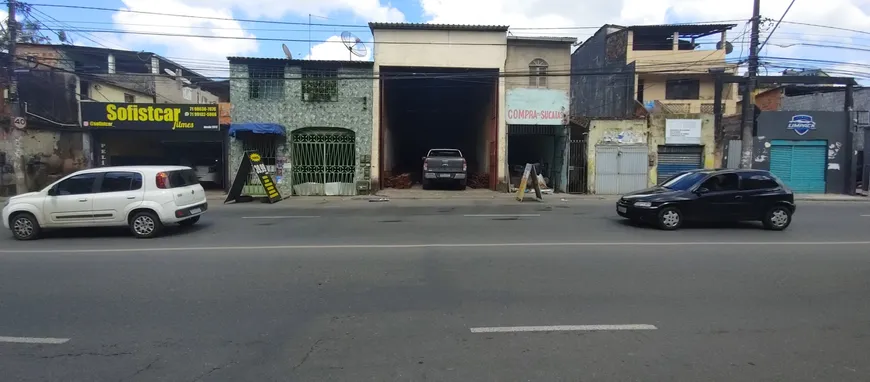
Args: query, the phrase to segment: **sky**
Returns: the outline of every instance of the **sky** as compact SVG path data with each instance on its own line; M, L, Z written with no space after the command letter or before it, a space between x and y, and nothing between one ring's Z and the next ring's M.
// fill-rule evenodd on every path
M158 53L198 72L218 78L228 76L226 56L284 57L281 45L286 43L295 58L342 60L370 60L374 45L367 21L510 25L514 35L564 36L575 37L582 42L604 24L626 25L726 21L739 25L726 35L735 47L728 60L736 62L748 55L746 22L752 14L752 0L610 0L605 2L592 0L29 0L33 6L32 17L54 30L63 30L78 44ZM870 0L795 0L793 5L762 51L762 74L775 75L787 68L821 68L833 75L870 78ZM762 0L761 17L774 19L763 27L762 42L793 0ZM366 53L363 57L352 56L341 42L341 32L350 32L364 42ZM108 8L116 11L51 7L57 5ZM117 11L119 9L157 13L153 14ZM214 18L175 17L171 14ZM825 27L801 25L796 23L817 24ZM227 38L205 38L196 36L218 36ZM710 47L716 40L704 40Z

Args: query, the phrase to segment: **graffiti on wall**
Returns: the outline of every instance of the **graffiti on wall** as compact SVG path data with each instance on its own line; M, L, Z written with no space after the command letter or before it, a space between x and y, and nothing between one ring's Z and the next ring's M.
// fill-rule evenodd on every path
M839 163L834 163L842 147L842 142L831 143L828 147L828 170L840 170Z
M638 132L629 130L627 131L620 131L608 130L603 132L602 136L598 143L633 144L641 144L645 143L645 134Z
M760 151L755 157L754 160L757 163L762 163L768 161L771 144L770 142L764 142ZM762 141L766 138L763 136L756 137L760 141Z

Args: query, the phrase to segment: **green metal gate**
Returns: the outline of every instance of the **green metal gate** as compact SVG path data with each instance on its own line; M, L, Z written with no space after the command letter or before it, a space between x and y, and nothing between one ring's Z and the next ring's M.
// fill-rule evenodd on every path
M295 195L355 195L356 154L355 149L355 133L349 130L337 128L308 128L295 131L292 136L292 169L293 191Z
M255 151L260 154L262 162L266 167L269 173L273 175L276 175L277 139L271 135L257 135L251 134L245 136L242 140L244 152ZM256 173L251 171L243 188L242 194L254 197L267 197L265 191Z

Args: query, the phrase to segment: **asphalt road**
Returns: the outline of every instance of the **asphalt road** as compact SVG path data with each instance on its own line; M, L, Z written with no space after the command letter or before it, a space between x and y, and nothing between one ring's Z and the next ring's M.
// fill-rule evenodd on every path
M632 226L615 217L611 201L545 205L428 207L269 208L265 206L222 206L212 209L196 228L171 230L165 238L135 241L123 230L81 230L56 232L37 242L14 242L7 232L0 235L0 379L12 381L488 381L866 381L870 371L870 249L870 203L801 203L793 225L785 232L766 232L756 224L690 226L674 233ZM537 332L516 332L525 326L546 326ZM52 338L59 344L31 344Z

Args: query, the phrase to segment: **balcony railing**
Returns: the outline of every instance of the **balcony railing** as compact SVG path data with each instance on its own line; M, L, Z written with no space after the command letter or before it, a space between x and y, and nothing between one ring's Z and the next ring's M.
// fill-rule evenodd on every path
M710 114L714 113L715 103L709 100L656 100L661 106L661 112L669 114L695 114L697 113ZM736 102L732 101L726 101L722 103L722 111L724 115L727 115L736 113Z

